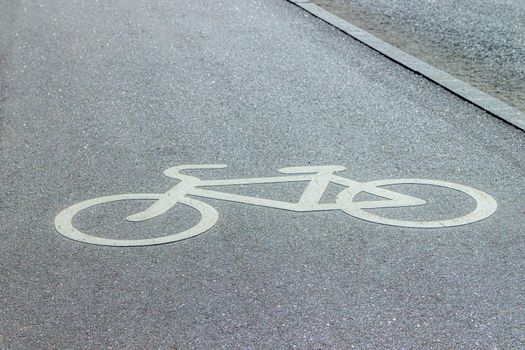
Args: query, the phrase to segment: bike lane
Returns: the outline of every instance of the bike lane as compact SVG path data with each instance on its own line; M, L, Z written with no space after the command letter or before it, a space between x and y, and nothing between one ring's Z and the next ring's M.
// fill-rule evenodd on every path
M0 63L0 158L1 162L0 233L0 348L162 348L170 349L363 348L521 348L523 338L525 186L525 135L396 64L285 1L181 2L132 0L102 4L86 2L25 3L8 7L12 20L0 25L6 39L0 41L5 53ZM55 232L54 218L66 207L91 198L130 193L163 194L178 182L162 172L179 164L228 164L226 169L186 171L203 179L254 178L281 176L276 169L293 166L334 165L347 167L337 175L362 183L401 178L447 181L485 192L497 201L498 211L484 220L461 226L430 229L389 226L358 219L340 211L299 212L196 197L219 212L214 227L197 236L170 244L127 248L90 245L68 239ZM72 222L80 229L113 239L153 238L189 229L199 221L198 213L183 205L145 222L128 222L122 219L146 209L153 201L101 205L77 216ZM376 209L375 213L398 220L439 220L462 216L475 209L476 202L457 191L429 186L391 185L390 190L426 200L426 204L411 208ZM221 188L232 193L292 202L301 199L306 183L270 183ZM321 203L334 203L343 186L332 185L322 196ZM378 201L378 197L362 195L360 201Z

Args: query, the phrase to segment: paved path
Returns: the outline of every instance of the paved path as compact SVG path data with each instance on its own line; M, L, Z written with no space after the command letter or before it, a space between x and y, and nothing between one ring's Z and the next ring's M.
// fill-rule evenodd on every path
M0 349L84 349L115 348L176 349L521 348L524 344L525 180L525 134L483 112L358 43L291 4L282 0L210 2L117 0L112 2L19 2L2 5L0 63ZM83 244L57 234L52 221L61 210L82 200L121 193L164 193L177 182L161 172L178 164L225 163L228 169L192 172L206 178L257 178L277 175L277 169L287 166L340 165L348 169L337 174L360 182L400 178L433 179L462 184L488 193L498 202L498 212L483 221L455 227L428 229L387 226L358 219L340 211L296 212L202 198L220 213L214 228L193 238L165 245L128 248ZM191 227L199 217L184 205L149 221L133 223L120 220L153 204L136 201L104 204L80 213L73 222L78 229L114 239L148 238ZM438 220L463 215L475 208L475 202L457 191L431 186L389 185L389 189L426 199L429 204L412 208L379 209L380 214L407 220ZM230 192L297 201L305 184L282 183L228 188ZM341 187L333 186L321 201L331 204Z

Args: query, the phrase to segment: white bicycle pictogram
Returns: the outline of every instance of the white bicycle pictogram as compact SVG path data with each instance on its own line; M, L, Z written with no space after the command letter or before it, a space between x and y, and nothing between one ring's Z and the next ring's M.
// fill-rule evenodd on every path
M163 172L167 176L181 181L165 193L143 193L111 195L82 201L63 210L55 217L55 227L60 234L76 241L98 245L115 246L147 246L174 242L201 234L212 228L218 219L218 211L211 206L192 197L208 198L301 212L340 210L354 217L371 222L388 225L415 228L438 228L470 224L487 218L497 210L497 203L489 194L473 188L444 181L420 179L395 179L366 182L359 182L333 174L346 168L338 165L290 167L279 169L281 173L290 175L274 177L204 180L180 172L184 170L219 169L227 167L221 164L206 164L204 165L183 165L172 167ZM126 220L133 222L149 220L163 214L178 203L194 208L201 213L201 219L196 225L184 231L161 237L140 239L114 239L86 234L73 226L73 218L81 210L102 204L125 200L156 200L153 204L143 211L127 217ZM364 209L372 209L418 206L425 204L424 200L380 187L400 184L431 185L460 191L476 200L476 208L471 212L463 216L445 220L425 221L412 221L387 218ZM234 194L201 188L202 187L278 183L290 183L293 182L308 182L298 202L289 202ZM336 197L335 203L319 203L330 183L346 186ZM382 198L377 200L361 201L353 200L362 191Z

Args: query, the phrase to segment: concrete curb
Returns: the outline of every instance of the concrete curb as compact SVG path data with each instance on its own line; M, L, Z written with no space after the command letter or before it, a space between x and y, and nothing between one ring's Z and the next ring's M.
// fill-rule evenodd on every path
M316 17L330 24L359 41L412 71L420 74L432 81L480 108L522 130L525 131L525 114L517 109L486 93L473 87L465 82L416 58L378 38L364 30L357 27L337 16L306 0L286 0L305 10Z

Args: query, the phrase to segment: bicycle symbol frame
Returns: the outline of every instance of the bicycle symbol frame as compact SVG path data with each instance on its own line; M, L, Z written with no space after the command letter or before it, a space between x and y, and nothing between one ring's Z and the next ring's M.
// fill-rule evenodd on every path
M180 172L184 170L211 169L226 168L221 164L207 164L203 165L183 165L172 167L163 172L167 176L181 181L165 193L122 194L100 197L79 202L61 211L55 218L55 228L63 236L81 242L98 245L115 246L148 246L174 242L201 234L212 228L218 219L217 209L201 201L187 196L208 198L301 212L340 210L354 217L371 222L388 225L415 228L438 228L465 225L485 219L497 211L497 203L489 194L476 189L458 184L436 180L412 179L395 179L366 182L359 182L333 174L346 168L338 165L290 167L282 168L277 171L290 175L271 177L235 179L204 180ZM151 206L140 212L129 216L125 219L132 222L149 220L163 214L178 203L194 208L200 212L201 220L194 226L184 231L157 238L135 239L113 239L90 235L82 232L73 226L73 218L79 211L96 205L124 200L156 200ZM416 206L426 204L424 200L382 188L381 186L398 184L430 185L453 189L467 194L476 201L476 208L471 212L463 216L451 219L431 221L416 221L400 220L383 217L365 210L370 209ZM298 202L290 202L260 198L205 189L200 187L258 184L283 183L289 182L308 182ZM336 196L335 203L320 203L322 197L330 183L338 184L346 187ZM363 192L369 193L383 199L368 201L354 201L355 196Z

